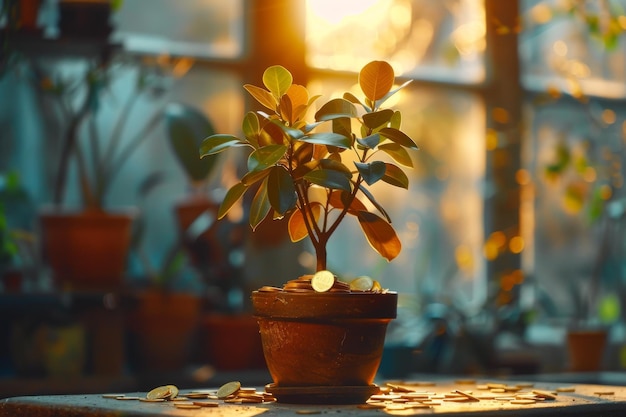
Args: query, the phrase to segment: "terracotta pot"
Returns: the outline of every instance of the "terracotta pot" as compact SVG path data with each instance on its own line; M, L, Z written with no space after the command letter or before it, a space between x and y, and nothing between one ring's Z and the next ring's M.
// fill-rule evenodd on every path
M607 331L603 329L590 329L588 330L569 330L567 334L567 343L569 358L569 370L573 372L591 372L600 370L604 356L607 339Z
M109 291L118 289L122 286L131 239L131 227L134 216L134 212L118 213L110 213L98 211L87 211L78 213L42 212L40 216L42 239L42 247L44 259L52 269L55 282L59 287L75 290L98 290Z
M265 364L257 321L253 316L242 314L228 314L208 313L201 320L199 334L199 346L201 350L198 355L200 360L205 363L209 363L219 370L265 369Z
M376 294L372 293L327 293L261 292L255 291L252 295L253 308L259 324L265 358L274 383L272 388L301 387L331 387L326 391L321 391L325 397L318 400L336 403L343 401L340 397L328 398L328 394L338 387L371 387L381 360L387 324L396 317L397 293ZM288 397L286 402L299 402L299 396ZM346 403L353 402L354 398L348 398Z
M193 294L175 293L155 290L142 293L137 296L138 305L131 315L131 332L134 343L133 352L136 366L139 370L147 372L181 370L190 359L192 342L198 325L202 303L201 298Z
M217 235L216 227L217 216L219 205L203 195L194 194L180 201L174 206L180 237L186 250L195 266L202 269L207 265L214 264L225 258L222 247ZM194 231L192 225L202 215L207 216L205 220L209 225L206 229L199 232Z
M38 19L40 6L42 0L20 0L18 3L19 17L18 15L19 25L18 30L23 32L34 33L40 33L41 31L38 24Z

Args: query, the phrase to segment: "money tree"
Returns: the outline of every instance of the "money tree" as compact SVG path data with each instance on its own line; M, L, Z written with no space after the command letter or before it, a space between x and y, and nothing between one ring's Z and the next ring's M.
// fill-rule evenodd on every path
M401 128L401 112L390 108L384 108L382 104L410 82L396 87L394 70L386 61L372 61L362 68L358 76L358 83L364 97L360 99L348 92L321 105L309 122L306 118L320 95L311 95L304 86L293 83L292 74L285 68L278 65L267 68L262 77L264 88L248 84L243 86L267 111L248 112L243 119L242 128L243 138L227 134L215 134L205 138L200 147L200 156L207 157L233 147L248 147L251 151L247 160L247 173L227 192L218 212L218 218L223 218L247 191L255 190L249 213L249 222L253 231L267 216L277 219L287 218L290 238L294 243L309 236L316 255L317 271L326 270L328 241L346 216L352 216L357 220L365 237L373 249L390 262L401 252L401 243L386 211L369 188L379 181L408 190L409 179L401 167L412 168L409 150L417 150L418 146Z

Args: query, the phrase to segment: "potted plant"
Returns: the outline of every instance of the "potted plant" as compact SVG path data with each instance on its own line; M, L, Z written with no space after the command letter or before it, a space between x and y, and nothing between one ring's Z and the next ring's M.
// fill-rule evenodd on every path
M179 237L192 263L208 285L217 289L219 294L226 292L236 280L228 265L227 253L232 246L229 237L226 223L216 224L219 205L210 195L209 180L218 163L218 155L200 159L198 148L203 138L214 133L214 129L208 117L196 107L174 101L166 106L164 114L168 141L173 152L184 171L188 182L188 192L175 204L174 209L179 232ZM227 299L225 295L219 295L217 302Z
M146 280L137 283L133 296L134 303L129 311L129 328L134 366L142 373L155 373L178 370L184 367L191 357L193 341L196 336L204 302L199 290L194 283L190 284L182 278L192 274L186 269L187 261L182 243L176 240L159 265L153 265L145 254L138 248L138 256L142 262Z
M210 363L218 370L252 369L263 366L257 321L236 302L239 297L228 296L232 292L242 292L241 266L236 263L232 254L242 250L245 233L245 222L217 222L219 203L211 196L210 179L217 167L219 155L201 158L197 149L204 138L215 133L209 118L199 109L185 103L173 102L165 107L165 122L170 146L188 179L189 191L174 207L179 229L179 239L195 269L199 272L207 286L208 306L199 319L196 359L204 363Z
M60 114L59 128L62 132L58 164L53 186L52 206L41 211L40 216L43 255L52 270L54 281L59 287L80 290L108 290L117 289L121 286L126 265L126 260L131 241L132 223L136 215L135 208L111 210L106 200L116 175L139 145L150 137L150 133L162 120L162 110L157 110L140 126L140 130L129 138L127 127L131 113L141 96L152 92L161 93L162 89L157 88L145 68L139 68L135 88L121 107L108 137L102 138L100 110L104 103L103 99L119 71L130 68L124 65L116 66L111 61L89 67L84 78L77 83L67 79L53 78L45 74L39 74L38 84L45 96L51 99L51 114ZM79 209L69 209L64 206L66 202L66 190L72 181L70 174L75 165L82 203Z
M390 262L400 253L401 245L387 213L368 188L379 181L408 189L409 179L397 164L412 168L409 150L417 149L415 142L401 130L401 112L381 107L385 101L408 83L394 89L395 76L391 65L383 61L373 61L364 66L359 73L359 84L365 97L363 101L348 92L321 105L310 124L305 119L307 112L319 96L311 96L305 87L293 83L292 74L282 66L270 66L263 74L264 88L248 84L243 87L270 112L248 112L243 121L243 139L227 134L216 134L205 139L200 147L202 156L209 156L233 147L248 147L252 150L247 161L248 172L227 192L217 216L222 219L247 191L255 189L249 213L249 222L253 231L267 215L275 219L287 217L290 239L295 242L309 237L315 251L317 262L315 274L288 281L283 288L263 287L252 293L253 308L259 324L265 358L274 382L266 387L282 402L358 403L364 401L379 389L373 382L381 357L387 324L396 316L397 294L381 288L380 284L364 276L349 283L341 281L327 269L326 243L348 215L356 219L372 248ZM390 157L389 162L376 158L384 154Z

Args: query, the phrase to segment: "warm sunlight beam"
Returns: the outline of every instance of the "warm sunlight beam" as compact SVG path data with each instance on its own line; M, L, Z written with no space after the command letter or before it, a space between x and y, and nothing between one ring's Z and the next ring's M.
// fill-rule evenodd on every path
M317 17L331 24L336 24L345 18L350 16L359 15L379 1L377 0L343 0L339 1L335 0L315 0L311 1L307 1L308 12L313 14Z

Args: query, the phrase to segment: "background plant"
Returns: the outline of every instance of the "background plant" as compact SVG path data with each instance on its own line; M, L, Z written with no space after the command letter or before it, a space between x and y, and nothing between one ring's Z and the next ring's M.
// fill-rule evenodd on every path
M293 242L309 237L315 250L318 270L326 269L327 256L326 249L327 242L348 213L357 220L367 240L374 250L390 261L400 253L401 245L388 214L368 188L379 181L408 190L409 179L400 166L413 167L409 151L419 149L414 141L401 130L401 112L383 108L382 104L407 84L394 89L395 75L392 67L385 61L372 61L363 67L359 74L359 85L364 95L363 101L348 92L323 104L314 115L314 121L308 123L305 118L311 106L319 97L310 95L304 86L293 84L292 74L282 66L270 66L263 74L263 88L248 84L243 87L262 105L269 110L269 114L262 111L247 112L242 123L243 139L227 134L212 135L205 139L200 148L203 158L233 147L248 147L252 149L247 161L247 173L227 193L217 216L222 219L247 191L256 189L248 219L253 230L270 214L274 220L287 216L290 237ZM395 163L377 159L382 153L390 157ZM328 126L326 131L322 131L322 125Z
M54 179L52 200L55 205L62 204L69 181L68 177L72 158L76 161L80 189L84 208L101 210L106 204L105 199L117 174L136 149L149 138L151 133L163 120L164 93L165 77L160 68L120 59L114 62L106 62L101 65L90 65L85 72L83 77L77 79L72 75L51 74L40 68L35 68L34 74L36 84L55 110L62 135L59 157ZM112 94L111 87L124 72L136 70L134 85L117 108L110 132L106 137L101 111L107 99L114 102L118 99ZM156 100L156 109L144 120L139 123L140 127L135 134L129 135L128 124L137 120L131 116L140 99L148 95Z

